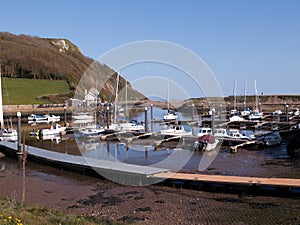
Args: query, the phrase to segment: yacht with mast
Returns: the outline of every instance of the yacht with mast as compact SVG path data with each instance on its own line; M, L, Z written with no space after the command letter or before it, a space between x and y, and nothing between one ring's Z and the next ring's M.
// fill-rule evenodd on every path
M263 113L259 111L259 100L257 88L256 84L256 80L254 80L254 84L255 96L255 108L253 112L249 115L249 120L259 120L264 119L263 114Z
M2 91L2 80L1 69L1 65L0 68L0 103L0 136L0 140L3 141L17 141L18 135L16 130L14 128L13 130L12 124L10 127L6 128L4 126L3 109Z
M118 101L119 83L120 76L118 72L116 83L115 99L114 108L114 112L113 123L109 126L108 130L119 131L144 131L145 129L145 128L144 124L141 124L136 121L129 121L127 117L128 116L127 107L127 82L126 80L125 93L126 91L125 96L126 99L124 112L125 112L126 121L125 122L117 123L117 119L119 110Z
M178 114L176 114L176 112L172 110L170 110L170 101L169 97L170 99L169 88L169 81L168 81L167 102L167 110L168 108L167 114L163 116L163 120L166 122L174 121L178 119Z

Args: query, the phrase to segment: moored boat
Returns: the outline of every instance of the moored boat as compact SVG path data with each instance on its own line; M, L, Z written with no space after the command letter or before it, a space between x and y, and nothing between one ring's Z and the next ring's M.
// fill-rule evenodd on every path
M282 139L279 132L272 132L272 133L264 135L261 139L266 146L271 146L280 145L282 141Z
M168 113L167 114L163 116L163 120L166 121L173 121L178 119L178 116L174 111L168 110Z
M43 129L39 131L39 134L43 136L48 135L59 135L66 130L66 127L63 127L59 124L55 123L54 125L53 123L49 129Z
M200 128L198 133L197 136L200 137L204 136L205 135L211 134L212 132L211 128L203 127L204 128Z
M44 122L56 122L60 120L60 116L53 115L51 114L52 115L48 114L44 115L30 114L32 115L28 116L28 121Z
M166 129L161 130L160 132L162 135L179 136L188 136L192 135L192 132L187 132L184 127L185 126L179 125L172 125L170 126Z
M76 135L76 137L94 137L102 135L105 131L105 129L101 127L100 128L94 127L87 127L85 128L84 128L80 130L79 131Z
M208 134L200 137L198 139L195 143L195 150L204 151L210 151L214 150L217 146L219 142L219 140L214 137L216 136Z

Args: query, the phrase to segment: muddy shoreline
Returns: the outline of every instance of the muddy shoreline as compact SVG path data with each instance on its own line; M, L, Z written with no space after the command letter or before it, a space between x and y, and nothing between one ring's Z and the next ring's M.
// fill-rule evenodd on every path
M10 198L20 202L22 198L22 193L25 192L25 203L44 206L52 209L74 214L82 214L97 217L105 218L110 221L129 224L235 224L300 224L300 199L294 199L282 197L253 196L246 194L235 194L215 193L179 188L165 187L156 185L141 187L124 186L108 181L69 172L29 162L26 166L26 177L22 178L22 171L18 169L16 160L2 156L0 162L2 169L0 173L0 186L1 196ZM286 169L292 166L284 159L274 160L275 168L283 174L287 173ZM209 173L218 169L212 165L211 169L206 171ZM267 174L262 169L259 174ZM267 161L265 166L270 166Z

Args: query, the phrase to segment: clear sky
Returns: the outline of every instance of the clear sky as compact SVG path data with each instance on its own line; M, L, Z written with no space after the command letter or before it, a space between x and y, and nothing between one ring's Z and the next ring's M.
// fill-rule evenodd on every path
M173 42L191 50L202 58L216 75L225 95L232 95L234 79L238 79L237 94L243 94L244 82L248 81L247 93L254 93L253 80L257 80L258 91L267 94L300 94L300 0L209 0L205 1L199 0L150 0L108 0L104 1L54 0L50 1L30 0L24 1L10 0L1 2L0 25L0 31L5 31L15 34L26 34L41 37L67 38L79 47L85 55L95 59L111 49L130 42L145 40L160 40Z

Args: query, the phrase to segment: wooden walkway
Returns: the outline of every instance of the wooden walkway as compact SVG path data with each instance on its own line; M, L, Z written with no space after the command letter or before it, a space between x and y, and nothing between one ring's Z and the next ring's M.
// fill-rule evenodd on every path
M251 186L255 185L260 186L288 188L300 188L300 179L284 178L271 178L249 177L236 176L214 175L179 173L173 173L168 170L154 167L122 163L118 161L112 161L95 159L91 158L88 159L85 157L65 154L51 151L30 146L26 146L27 156L33 156L40 160L48 162L56 162L63 165L71 166L75 166L79 168L91 168L97 171L103 171L106 173L118 174L127 180L128 176L123 175L137 176L144 180L156 180L159 182L166 180L182 181L183 183L196 182L212 183L219 184L240 185ZM17 143L4 142L0 142L0 151L4 152L17 153Z
M187 181L201 181L215 183L227 183L236 184L251 185L255 184L260 185L277 186L288 187L300 187L300 179L284 178L271 178L249 177L234 176L216 175L207 175L199 174L177 173L173 173L169 172L169 173L160 174L160 173L153 175L153 177L164 179L173 179Z

